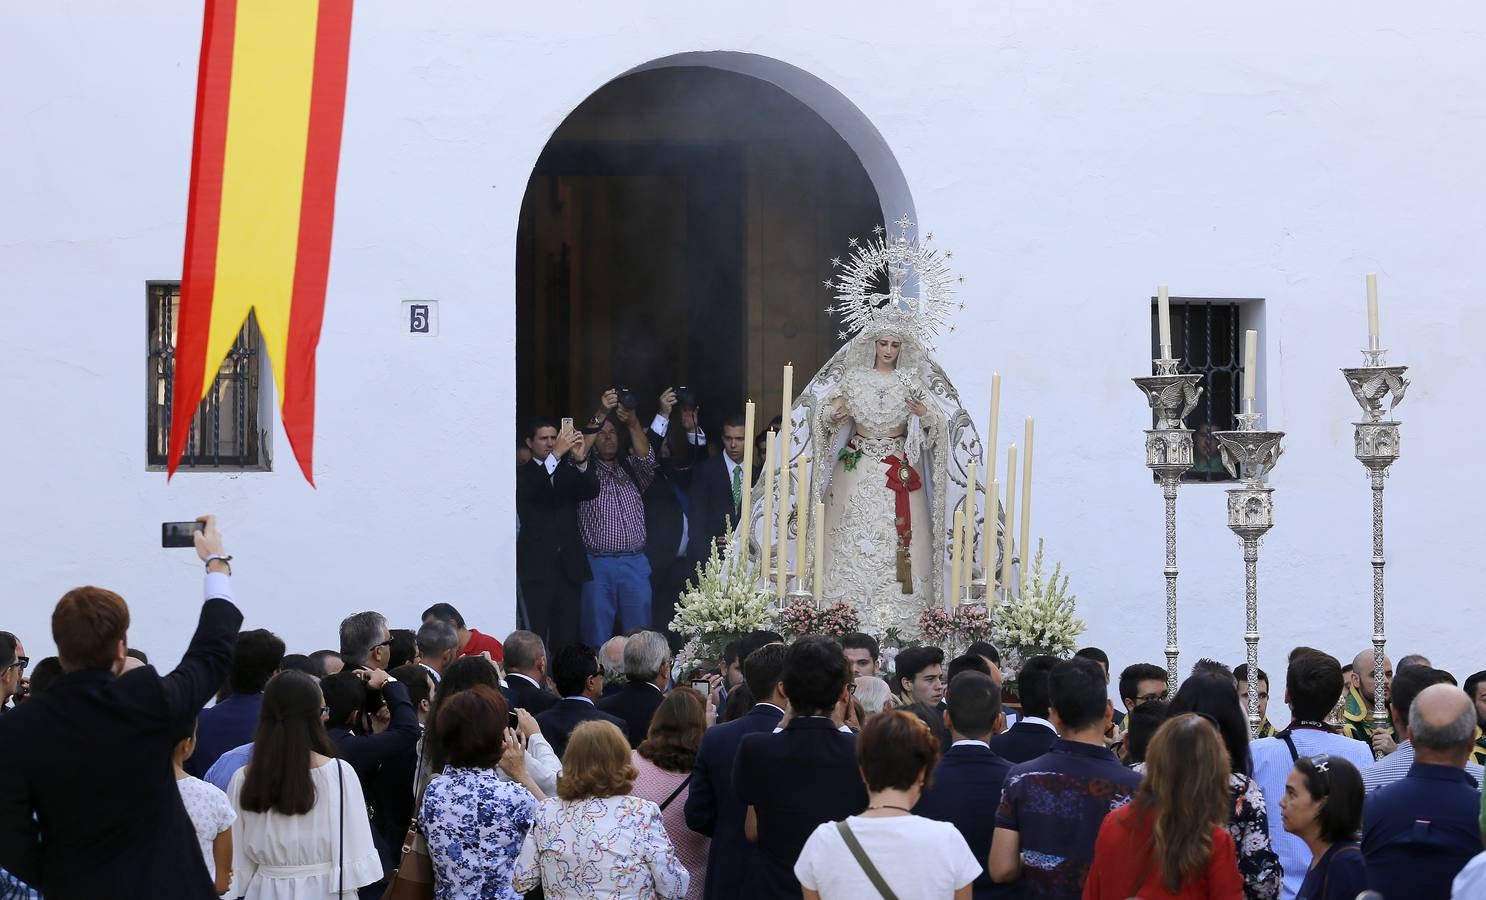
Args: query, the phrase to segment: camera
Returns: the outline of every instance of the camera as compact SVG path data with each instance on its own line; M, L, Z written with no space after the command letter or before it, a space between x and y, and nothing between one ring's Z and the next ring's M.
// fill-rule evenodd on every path
M683 385L677 387L674 392L676 396L676 403L679 408L695 408L697 404L696 394L694 390L687 386Z
M616 392L619 405L624 408L631 411L637 410L640 402L637 393L626 387L619 387Z

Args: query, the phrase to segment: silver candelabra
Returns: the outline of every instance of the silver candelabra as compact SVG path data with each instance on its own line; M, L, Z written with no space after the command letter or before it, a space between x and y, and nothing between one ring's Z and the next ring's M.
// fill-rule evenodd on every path
M1155 427L1145 431L1146 465L1158 476L1162 489L1165 508L1165 559L1166 649L1168 691L1174 695L1177 687L1178 659L1177 600L1176 498L1182 475L1193 466L1193 431L1185 426L1185 418L1195 408L1201 393L1199 374L1177 374L1178 359L1157 357L1153 362L1156 375L1131 379L1145 393L1156 418Z
M1400 457L1399 423L1391 418L1392 410L1402 401L1409 383L1403 376L1407 366L1388 366L1385 360L1386 351L1375 346L1365 351L1363 367L1341 369L1349 387L1363 409L1364 421L1355 423L1355 457L1367 468L1372 492L1373 645L1374 708L1372 716L1373 730L1388 729L1389 719L1385 702L1385 632L1383 492L1389 466ZM1385 414L1383 403L1392 395Z
M1242 541L1245 568L1246 660L1249 673L1246 706L1251 740L1257 738L1261 720L1258 697L1258 648L1259 642L1257 565L1261 540L1273 525L1273 489L1265 484L1265 478L1281 456L1283 432L1257 430L1260 414L1250 410L1238 415L1239 430L1214 432L1221 449L1222 461L1230 474L1244 482L1241 487L1228 490L1227 525Z

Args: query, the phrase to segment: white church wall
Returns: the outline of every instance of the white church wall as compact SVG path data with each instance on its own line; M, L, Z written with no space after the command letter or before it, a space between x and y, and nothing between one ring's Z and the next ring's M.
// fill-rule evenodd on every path
M1163 281L1179 296L1264 297L1261 360L1265 422L1290 434L1275 476L1277 521L1260 558L1262 665L1281 681L1286 650L1303 642L1349 656L1369 640L1368 489L1350 442L1357 409L1336 369L1357 363L1364 336L1362 273L1380 272L1384 342L1416 379L1402 408L1404 454L1388 484L1390 651L1423 651L1461 676L1483 666L1473 623L1480 575L1476 448L1483 320L1473 265L1486 232L1480 147L1486 135L1486 11L1465 4L1430 10L1373 2L1336 9L1261 2L1233 15L1174 3L962 6L913 15L886 3L761 4L711 10L669 1L554 16L545 6L361 4L356 10L334 251L317 389L316 490L305 484L279 431L271 474L183 474L170 484L143 466L144 281L179 276L200 22L196 4L130 9L83 1L7 8L0 31L0 97L9 139L0 143L0 267L11 290L0 345L7 483L0 525L0 626L20 633L33 659L50 652L48 612L61 591L87 580L118 588L134 606L133 642L170 663L194 624L197 567L155 541L155 523L213 509L223 516L249 626L273 627L298 651L334 645L334 623L351 610L378 608L403 625L433 600L454 601L477 627L503 633L513 618L513 267L517 214L531 165L564 115L607 79L672 55L721 50L774 58L820 79L857 107L882 140L857 143L875 176L884 146L900 168L918 221L954 252L968 306L940 356L977 420L984 420L990 370L1004 373L1002 441L1020 440L1022 416L1038 417L1034 530L1070 571L1093 642L1120 664L1162 658L1161 499L1141 464L1145 405L1128 378L1148 370L1149 323L1143 300ZM1242 570L1237 541L1224 527L1222 486L1185 485L1179 499L1183 669L1201 655L1242 659ZM439 299L440 335L414 343L396 328L402 299Z

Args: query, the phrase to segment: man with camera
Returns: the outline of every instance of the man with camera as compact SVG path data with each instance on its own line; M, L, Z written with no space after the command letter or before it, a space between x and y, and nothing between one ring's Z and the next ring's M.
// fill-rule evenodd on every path
M646 554L647 533L643 495L654 481L657 466L655 453L638 415L638 396L626 388L605 391L600 410L587 426L594 433L593 458L589 462L600 487L596 496L578 503L579 528L593 578L582 586L579 626L583 642L598 647L613 634L649 626L651 617L651 570Z
M517 572L527 627L555 648L578 641L579 590L593 576L577 525L577 503L597 497L600 488L593 468L587 466L588 447L583 435L575 429L560 430L557 421L539 417L528 424L526 442L533 458L517 470L517 509L521 528L517 537Z

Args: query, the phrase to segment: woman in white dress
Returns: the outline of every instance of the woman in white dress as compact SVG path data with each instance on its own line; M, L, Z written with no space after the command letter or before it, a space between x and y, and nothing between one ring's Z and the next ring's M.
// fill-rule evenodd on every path
M375 848L360 782L352 766L333 757L334 750L324 729L325 707L320 687L310 675L291 670L278 674L266 685L250 763L233 776L227 792L238 817L233 825L233 896L250 900L314 900L354 897L360 887L379 881L384 871Z

